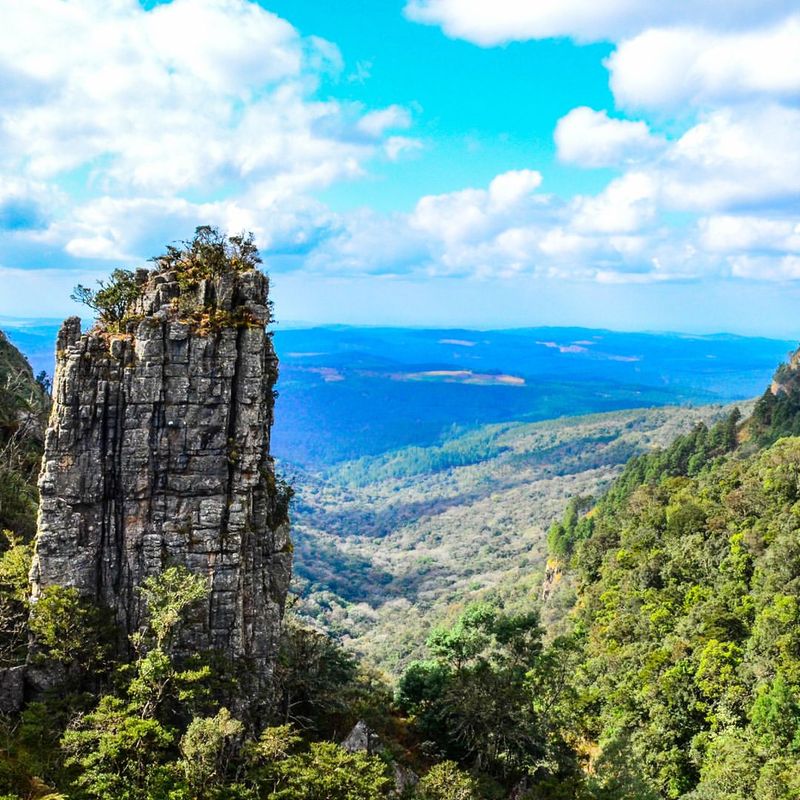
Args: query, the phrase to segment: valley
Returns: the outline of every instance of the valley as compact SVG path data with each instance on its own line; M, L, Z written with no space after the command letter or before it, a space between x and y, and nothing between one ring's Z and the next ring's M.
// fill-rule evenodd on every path
M619 333L579 328L539 328L503 331L348 328L280 329L273 335L281 366L272 443L279 470L295 488L292 517L295 552L293 614L339 639L351 651L394 675L420 654L430 626L454 616L472 600L492 598L512 607L538 602L546 561L546 530L573 496L600 496L631 456L664 445L699 422L713 422L736 402L745 414L791 343L742 337ZM50 370L55 326L45 321L9 327L9 337L24 349L36 371ZM570 601L569 585L550 599L545 613L553 623Z
M508 608L524 608L539 602L547 557L546 529L561 516L571 496L600 496L631 456L665 445L700 422L713 423L730 409L714 406L621 411L533 423L507 423L485 426L449 438L441 445L424 448L414 447L340 464L322 473L285 468L296 489L293 511L293 535L295 544L294 613L341 640L348 648L392 674L399 674L414 658L419 658L431 626L455 617L470 602L492 599ZM572 600L568 585L549 599L544 614L555 627ZM753 403L738 405L746 414Z

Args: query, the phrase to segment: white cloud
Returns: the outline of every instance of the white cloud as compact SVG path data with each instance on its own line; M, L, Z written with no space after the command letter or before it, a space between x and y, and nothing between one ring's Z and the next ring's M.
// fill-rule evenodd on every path
M545 217L532 208L487 225L484 209L463 194L435 201L436 211L444 214L450 247L468 241L473 255L490 245L500 264L503 248L535 269L559 270L604 281L645 281L715 274L762 280L784 280L795 276L798 235L796 210L800 205L800 108L800 9L791 0L718 0L654 3L649 0L547 0L525 3L514 0L407 0L406 15L412 20L441 26L446 35L487 47L517 41L567 36L577 43L608 41L616 46L605 63L617 108L637 110L669 134L655 134L649 121L613 118L607 110L577 107L556 122L554 138L560 161L582 167L615 169L620 172L599 193L551 204Z
M41 180L52 180L69 171L85 170L94 189L168 195L195 189L220 190L237 181L273 182L276 191L296 192L329 185L334 180L360 175L365 161L381 152L381 138L388 127L407 127L411 118L399 107L363 114L357 106L315 99L317 84L325 71L338 72L343 67L337 47L316 37L302 38L289 23L248 0L177 0L146 11L134 0L30 0L24 3L5 2L0 37L0 85L23 86L25 90L11 92L0 118L0 167ZM31 48L31 31L36 31L36 46Z
M516 39L569 36L581 41L608 39L620 43L608 61L612 89L619 105L654 113L650 121L618 118L606 111L579 106L557 121L554 138L562 162L588 168L616 168L619 172L596 194L562 198L541 192L542 174L535 169L516 169L498 175L485 186L421 197L410 214L336 213L311 197L321 188L366 174L371 159L398 160L424 147L410 129L420 111L395 104L376 109L320 97L319 84L327 75L349 79L335 44L300 34L288 23L249 0L176 0L146 12L136 0L1 0L5 17L0 34L0 170L11 177L0 182L0 260L17 253L44 266L135 263L207 221L228 230L253 230L272 270L332 276L365 275L467 276L490 279L520 275L627 284L714 276L780 281L800 278L797 208L800 197L800 111L791 106L800 94L800 24L789 3L721 0L653 4L649 0L561 1L412 0L406 11L413 19L443 25L447 33L487 45ZM677 109L687 110L680 127L660 124ZM83 184L69 204L58 183ZM4 269L0 281L22 281L22 272ZM47 283L36 270L25 279L32 288ZM358 67L354 80L367 80L369 65ZM39 46L27 46L35 28Z
M496 177L487 189L468 189L441 195L427 196L420 199L409 219L410 226L446 242L458 242L481 241L499 232L510 225L515 218L524 217L526 209L542 201L532 195L541 182L541 175L537 172L529 170L507 172Z
M734 256L729 259L732 275L741 278L761 280L781 281L796 280L800 279L800 256L794 255L788 255L776 257L743 254Z
M497 176L486 189L472 189L422 198L408 219L411 230L425 235L428 255L427 269L430 274L465 275L482 278L505 277L522 273L540 276L597 279L600 272L631 275L651 271L652 267L647 250L664 235L651 229L655 186L647 175L627 175L596 197L582 197L567 205L549 195L536 192L541 182L540 173L532 171L516 171Z
M488 191L489 209L493 211L504 211L512 208L527 198L541 185L542 177L539 172L532 170L517 170L504 173L494 178L489 185Z
M577 107L558 121L554 135L559 157L562 161L586 167L596 167L617 166L641 161L664 147L664 140L651 134L646 122L608 118L607 111L597 111L587 107Z
M397 275L419 272L430 256L429 240L425 233L409 226L405 215L382 215L366 209L362 209L337 220L330 233L309 255L304 265L309 271L323 274L346 275L370 274L377 275Z
M424 147L423 143L419 139L403 136L391 136L384 142L384 149L386 154L390 161L395 161L406 155L422 150Z
M397 105L392 105L388 107L368 112L357 122L357 128L369 136L378 138L384 135L388 130L409 127L411 123L411 116L408 110Z
M409 0L404 11L411 20L441 26L449 37L466 39L482 46L503 44L512 41L558 37L570 37L582 42L620 39L650 27L686 24L709 28L737 29L766 24L795 10L797 6L790 0L716 0L660 2L649 0L542 0L498 0L488 3L483 0Z
M703 105L739 102L755 98L796 99L800 96L800 16L792 16L767 29L744 32L716 32L687 28L649 29L631 39L622 42L608 60L611 88L618 103L626 107L664 109L678 109L685 104Z
M800 253L800 222L796 219L768 218L744 215L716 215L711 217L701 219L699 223L700 239L706 249L713 252L722 253L757 251Z
M256 189L235 199L196 203L180 198L119 198L103 197L75 207L69 216L54 222L45 229L33 232L30 238L42 248L55 252L57 261L61 249L79 262L94 259L134 264L163 251L165 244L180 238L188 238L200 220L229 231L253 231L262 250L271 252L275 258L308 253L318 246L321 240L340 227L342 223L326 207L315 201L301 197L274 199L270 192L260 194Z
M636 232L653 220L656 214L656 202L658 187L652 176L642 172L630 172L610 183L602 193L595 197L578 197L573 201L574 213L572 224L578 230L584 232L615 234Z
M665 156L653 167L659 172L665 204L671 208L708 211L739 207L766 206L776 207L800 201L800 150L797 146L797 132L800 128L800 110L777 106L766 106L735 110L723 109L709 114L674 142Z

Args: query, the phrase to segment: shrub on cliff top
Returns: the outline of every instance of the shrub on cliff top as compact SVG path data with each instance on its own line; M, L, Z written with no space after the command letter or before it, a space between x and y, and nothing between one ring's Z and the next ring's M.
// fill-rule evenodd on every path
M136 280L135 275L132 271L123 269L115 269L107 282L98 280L99 289L94 290L79 284L75 288L70 297L75 301L86 305L97 313L98 320L106 327L110 329L119 329L131 306L139 296L141 292L141 286Z
M166 253L152 259L159 269L165 271L175 271L182 287L186 288L195 286L202 280L217 277L230 271L241 272L256 268L262 262L252 233L243 234L227 237L213 226L199 226L191 240L182 242L180 246L168 245Z
M232 272L242 272L256 268L262 262L252 233L244 233L228 237L213 226L201 226L196 229L193 239L181 242L178 246L168 245L166 253L151 259L159 272L174 272L181 289L193 289L203 280L210 279ZM116 269L107 281L98 281L99 289L94 289L78 284L71 295L72 300L86 305L94 311L102 327L111 332L120 331L130 316L132 307L142 293L143 283L132 270Z

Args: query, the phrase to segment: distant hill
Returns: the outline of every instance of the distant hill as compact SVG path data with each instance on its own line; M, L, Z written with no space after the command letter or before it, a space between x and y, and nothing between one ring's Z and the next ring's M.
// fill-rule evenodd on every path
M278 330L274 339L282 362L273 446L280 459L315 468L412 445L427 447L451 436L454 427L462 429L495 422L544 420L564 416L652 406L733 402L758 395L794 342L726 336L685 336L674 334L630 334L575 328L537 328L503 331L320 328L305 330Z
M452 436L454 431L496 422L545 420L563 416L652 406L733 402L758 395L794 342L724 335L694 336L665 333L632 334L581 328L536 328L494 331L336 327L285 330L278 325L274 341L281 361L272 449L282 461L313 469L414 445L426 448ZM5 325L13 342L25 352L37 372L42 369L52 372L52 350L58 326L52 321L7 321Z

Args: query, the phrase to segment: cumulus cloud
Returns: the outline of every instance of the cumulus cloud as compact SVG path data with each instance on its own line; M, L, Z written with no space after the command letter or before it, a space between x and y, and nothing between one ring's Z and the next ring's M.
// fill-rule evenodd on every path
M719 253L731 253L753 251L764 253L786 252L800 255L800 221L793 219L761 217L745 215L716 215L699 220L698 226L702 243L707 250Z
M590 4L579 0L546 0L534 3L499 0L489 5L475 0L408 0L405 13L411 20L440 26L446 35L486 47L517 41L567 37L578 43L609 41L615 47L605 62L616 107L652 120L619 118L602 109L577 107L557 121L553 135L560 161L580 167L614 169L617 173L600 193L564 200L553 220L509 218L507 232L498 233L496 224L481 242L516 242L517 259L526 251L540 255L526 260L533 269L565 270L604 282L661 280L716 274L750 279L789 280L799 279L797 209L800 205L800 153L796 144L800 122L800 15L796 4L785 0L652 3L647 0L607 0ZM478 221L463 217L462 224L474 232ZM653 133L659 122L670 134Z
M471 189L421 198L406 223L413 232L424 233L428 256L426 270L433 275L470 275L482 278L506 277L522 273L536 276L599 279L600 274L636 275L656 270L646 251L666 237L652 226L654 185L646 175L624 177L596 197L580 197L567 204L554 196L539 192L542 176L536 171L513 171L496 176L486 189Z
M517 0L495 0L491 4L480 0L409 0L405 8L406 15L414 21L441 26L448 36L465 39L483 46L491 46L514 41L560 37L570 37L582 42L618 40L650 27L689 24L707 28L740 29L782 18L797 7L789 0L705 0L701 2L676 1L655 3L650 0L599 0L593 3L582 0L538 0L534 3Z
M800 279L800 256L789 254L778 257L774 257L745 254L730 257L731 274L737 277L761 280L772 280L783 281Z
M111 262L133 263L162 251L165 243L183 237L189 237L199 220L229 231L253 231L262 249L271 253L277 262L281 257L308 254L341 225L338 218L320 202L301 196L274 200L270 192L261 195L256 190L234 198L208 202L192 202L183 198L121 198L103 197L75 206L71 214L32 234L31 239L56 255L62 250L77 260L98 259Z
M541 174L531 170L509 171L497 176L486 189L468 189L440 195L427 196L420 199L409 219L410 226L445 242L484 241L527 216L530 209L540 205L544 199L533 196L541 181Z
M800 201L800 152L797 147L797 132L800 128L800 110L779 105L736 110L724 109L708 114L673 143L664 158L654 166L662 181L665 203L672 208L709 211L729 208L762 206L775 208Z
M349 77L335 43L300 35L292 25L250 0L175 0L146 11L136 0L32 0L5 4L0 39L0 170L9 177L0 182L0 260L12 267L30 263L35 252L39 266L132 264L207 221L230 231L253 230L273 269L327 275L506 277L521 274L614 283L696 279L708 275L778 281L800 279L797 208L800 201L800 109L800 19L793 4L776 0L719 0L654 4L648 0L543 1L410 0L405 11L412 20L441 25L447 34L488 46L513 40L565 36L581 41L611 40L616 46L606 63L617 110L576 107L554 124L558 159L572 166L615 170L604 189L563 199L543 190L542 172L531 168L511 169L481 186L421 197L409 213L382 214L363 209L336 214L313 196L335 182L365 176L373 159L394 161L418 153L424 144L412 134L417 114L396 103L376 109L334 99L318 90L325 79L367 80L368 64ZM20 272L4 269L0 280L18 280ZM79 187L67 201L59 183ZM26 46L35 28L38 47Z
M624 165L641 161L663 148L665 143L662 138L652 135L646 122L610 118L605 110L598 111L587 107L577 107L558 121L554 135L559 157L562 161L586 167L603 167Z
M704 106L735 103L754 99L797 100L800 96L800 15L794 15L766 29L743 32L716 32L685 27L647 30L621 43L608 59L611 88L618 103L626 108L677 109L686 104Z
M338 73L343 65L336 46L316 37L303 38L289 23L248 0L177 0L146 11L134 0L32 0L6 4L0 38L0 85L25 88L10 94L0 117L0 163L6 171L19 171L39 180L54 179L69 171L85 170L92 185L108 192L125 190L167 195L194 189L224 187L238 180L273 182L277 190L292 191L325 186L338 179L358 175L388 128L409 126L409 113L398 106L364 113L355 106L314 97L324 72ZM30 47L30 34L36 30L37 47Z
M573 202L574 214L571 222L577 230L585 232L616 234L630 233L639 231L656 217L657 183L651 175L641 172L631 172L611 182L599 195L592 197L578 197Z
M319 99L321 81L342 76L345 63L336 45L318 37L302 37L292 25L251 0L176 0L145 10L137 0L31 0L25 3L4 3L0 42L0 172L7 177L0 180L0 263L6 264L3 275L21 285L16 267L93 269L136 263L161 251L165 242L190 236L196 224L213 223L228 231L252 230L274 269L295 270L318 252L346 251L345 234L353 235L352 251L366 238L363 219L347 221L313 198L315 192L335 182L363 177L373 159L396 160L421 148L422 143L408 132L414 121L410 110L396 104L373 109L331 98ZM30 47L32 31L36 31L36 47ZM37 286L33 273L26 285Z
M486 279L524 274L537 277L590 280L612 284L691 280L712 276L782 281L791 278L800 232L797 222L783 212L783 217L716 214L677 228L666 223L660 214L669 185L657 171L631 171L614 180L596 195L582 195L566 201L540 191L541 176L535 171L514 171L496 176L486 188L472 188L420 198L411 214L385 217L366 212L341 219L335 233L311 252L307 265L322 272L347 270L352 273L393 274L417 273L432 276L468 276Z

